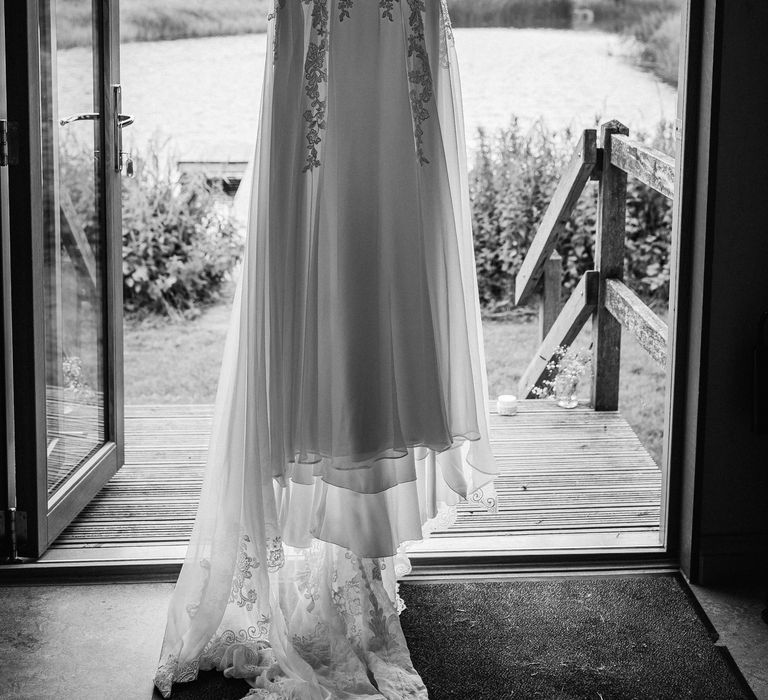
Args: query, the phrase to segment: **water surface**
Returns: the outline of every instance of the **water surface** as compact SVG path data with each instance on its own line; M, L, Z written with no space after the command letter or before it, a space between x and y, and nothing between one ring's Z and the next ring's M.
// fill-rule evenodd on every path
M507 124L514 113L527 125L541 118L553 127L571 126L577 129L593 126L596 117L621 119L633 130L651 130L659 120L675 118L676 92L647 72L639 70L623 57L621 40L603 32L542 29L471 28L455 30L464 99L465 118L468 141L473 143L478 126L494 129ZM128 141L141 146L154 137L170 139L179 158L210 160L248 160L255 136L266 51L266 34L124 44L122 50L123 110L137 117ZM79 48L59 52L60 113L80 111L77 95L91 78L88 54Z

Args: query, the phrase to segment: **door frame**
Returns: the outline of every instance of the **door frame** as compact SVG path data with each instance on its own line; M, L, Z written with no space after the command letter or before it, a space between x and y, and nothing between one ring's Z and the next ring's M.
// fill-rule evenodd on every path
M674 233L676 237L674 273L677 277L674 295L670 302L669 327L671 331L664 450L664 461L668 474L662 504L662 538L660 551L652 553L574 554L570 556L547 555L532 562L530 557L499 557L495 563L500 569L535 564L536 570L563 569L569 560L620 568L634 562L639 565L661 555L664 563L678 562L694 579L698 531L694 524L700 490L697 462L699 401L698 390L701 377L702 327L705 311L702 307L702 286L707 273L703 222L708 216L706 174L713 156L709 150L714 104L714 84L717 78L713 71L721 26L719 0L682 0L681 55L678 118L682 120L678 141ZM25 431L17 436L19 463L35 453L34 436ZM32 226L32 216L27 210L34 185L27 171L27 201L17 196L15 206ZM25 330L24 324L15 324L13 329L23 337L15 346L23 351L34 347L33 330ZM113 368L122 366L121 328L112 328L119 341L109 354ZM34 412L39 409L37 396L34 406L25 411L17 405L16 420L28 418L21 425L35 426ZM28 53L27 36L8 37L8 50ZM13 3L13 8L6 7L6 16L16 15L14 26L25 26L23 3ZM9 92L27 91L28 75L16 71ZM179 564L160 562L156 568L171 578L177 573ZM111 398L115 420L122 421L122 394ZM107 300L107 308L118 309L122 290L116 288ZM29 286L23 272L14 271L14 293L20 280L22 290ZM27 299L24 305L14 299L14 311L34 308L34 300ZM445 564L471 566L480 562L474 556L473 561L463 558L461 562L450 560ZM105 0L105 12L117 14L117 2ZM119 269L120 256L111 249L110 253ZM147 575L147 563L142 561L140 577ZM125 562L120 562L123 572L134 570ZM115 324L121 317L113 314L108 323ZM16 369L16 376L28 376ZM35 494L25 493L27 501ZM37 16L30 25L36 28Z
M681 34L677 113L675 128L675 196L673 200L673 222L670 273L670 291L668 325L670 331L668 361L666 371L666 391L662 467L663 471L661 507L660 540L668 553L678 556L680 552L683 477L686 423L689 409L687 390L692 347L690 331L693 274L694 238L693 234L694 218L692 189L698 158L698 116L702 65L701 54L705 36L702 5L692 0L683 0L681 7Z
M711 246L708 222L712 215L714 162L716 154L712 146L712 134L717 122L719 78L716 70L722 31L722 0L684 0L678 107L678 135L674 211L676 245L672 266L672 285L675 290L674 305L670 299L670 329L674 329L667 375L669 397L665 426L664 457L669 473L662 503L662 512L667 511L664 531L667 551L674 556L685 575L694 583L698 578L697 560L700 534L697 524L701 487L700 449L702 437L699 426L703 403L700 390L704 375L703 358L706 351L703 332L708 320L708 310L705 298L705 285L709 275L709 250Z
M103 293L102 315L105 365L104 385L105 441L101 448L76 470L64 486L49 499L47 491L45 320L42 275L44 259L42 201L43 196L39 3L33 0L5 4L6 26L25 28L6 37L9 120L18 124L18 163L9 172L12 273L13 368L17 507L26 517L26 531L19 531L18 553L28 557L38 557L124 462L122 362L122 257L120 210L120 175L116 168L114 121L116 106L112 86L119 83L119 9L116 0L95 1L102 40L97 48L101 65L99 110L105 117L97 122L103 147L98 195L103 205L99 211L101 228L105 231L104 268L108 272Z
M12 380L13 356L11 323L10 242L8 172L9 162L0 165L0 350L3 354L0 376L0 388L3 398L0 407L0 481L0 508L4 516L0 524L0 528L10 527L11 509L16 507L14 428L13 403L13 384ZM0 50L0 120L4 120L7 128L7 99L5 54ZM5 29L4 0L0 0L0 46L5 46ZM14 552L7 552L10 557L14 557Z

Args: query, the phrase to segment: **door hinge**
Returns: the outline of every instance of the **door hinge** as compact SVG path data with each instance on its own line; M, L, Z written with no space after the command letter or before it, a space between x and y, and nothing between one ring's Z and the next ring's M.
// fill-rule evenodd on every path
M18 546L26 542L27 538L27 513L10 507L8 510L0 511L0 543L2 543L3 556L0 560L6 563L19 561L18 552Z
M4 167L10 165L16 165L18 162L18 152L17 145L18 125L5 119L0 119L0 167Z
M8 122L4 119L0 119L0 167L8 165L9 157L8 132Z

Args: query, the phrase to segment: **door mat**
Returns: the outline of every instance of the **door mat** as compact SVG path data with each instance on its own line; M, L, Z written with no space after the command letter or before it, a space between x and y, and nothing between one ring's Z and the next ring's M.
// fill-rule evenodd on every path
M692 698L699 700L738 700L755 698L725 648L715 645L716 634L680 576L650 576L492 581L466 583L403 583L399 591L408 608L400 615L414 666L421 674L433 700L456 698L478 700L583 700L654 700Z
M754 696L725 648L715 645L717 636L692 594L678 575L446 583L403 583L399 590L408 608L400 616L414 665L425 681L431 700L679 700L752 700ZM244 681L224 678L219 672L204 672L192 683L174 684L172 700L232 700L243 697L250 688Z

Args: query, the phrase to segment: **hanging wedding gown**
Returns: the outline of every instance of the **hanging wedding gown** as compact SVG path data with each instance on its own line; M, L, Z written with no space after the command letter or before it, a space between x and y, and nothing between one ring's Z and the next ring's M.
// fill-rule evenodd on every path
M251 184L246 249L223 360L204 485L188 553L171 602L156 684L167 698L173 682L193 680L199 670L214 669L248 680L259 698L427 698L426 691L411 662L399 622L396 577L408 563L397 550L406 542L418 539L463 496L491 502L489 486L497 470L488 443L485 372L474 263L459 82L446 0L277 0L269 22L269 47Z

